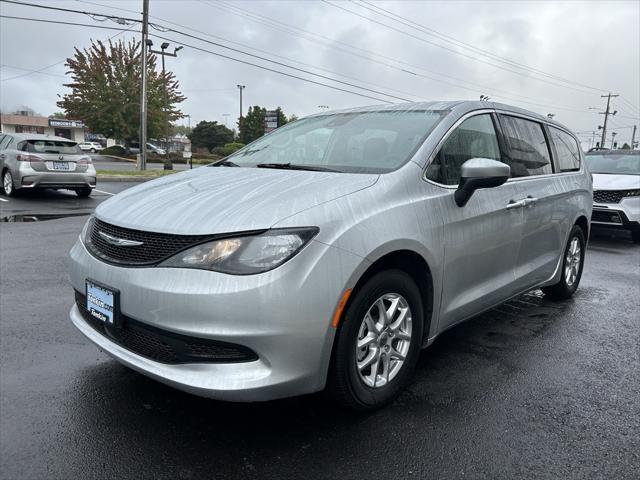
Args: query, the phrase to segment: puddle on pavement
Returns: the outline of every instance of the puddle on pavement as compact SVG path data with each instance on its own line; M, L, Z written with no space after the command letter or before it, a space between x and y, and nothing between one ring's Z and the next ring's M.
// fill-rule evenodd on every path
M0 218L0 222L19 223L28 223L60 219L70 217L87 216L91 213L66 213L64 214L21 214L11 215L5 216Z

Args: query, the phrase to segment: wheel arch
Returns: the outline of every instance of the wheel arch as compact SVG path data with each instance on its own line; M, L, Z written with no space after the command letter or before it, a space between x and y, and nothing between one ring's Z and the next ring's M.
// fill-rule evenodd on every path
M371 278L378 273L385 270L393 269L400 270L406 273L414 280L420 291L423 307L423 334L422 345L425 346L429 337L430 328L433 320L434 292L434 283L432 271L427 261L422 255L411 249L396 249L381 255L368 266L360 275L355 282L350 296L349 301L345 307L344 312L347 309L351 300L362 286Z
M585 241L588 241L589 235L589 222L587 218L583 215L581 215L576 219L577 220L573 223L581 228L583 232L585 237Z

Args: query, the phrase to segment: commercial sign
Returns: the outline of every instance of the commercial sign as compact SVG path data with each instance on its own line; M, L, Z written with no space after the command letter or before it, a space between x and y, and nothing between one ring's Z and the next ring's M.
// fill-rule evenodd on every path
M275 109L274 111L266 111L264 119L264 128L266 134L278 128L279 127L278 122L278 113Z
M49 118L48 121L49 126L54 127L78 128L84 128L84 123L81 121L75 120L59 119Z

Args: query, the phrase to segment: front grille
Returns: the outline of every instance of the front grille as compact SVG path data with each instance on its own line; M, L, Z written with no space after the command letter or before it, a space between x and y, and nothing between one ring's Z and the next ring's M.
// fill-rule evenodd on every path
M620 203L621 200L626 197L636 196L640 196L640 190L594 190L593 195L595 203Z
M107 325L89 314L86 308L86 296L76 290L75 297L77 306L85 321L98 332L117 344L139 355L161 363L172 364L197 363L237 363L257 360L257 355L253 351L246 347L229 343L178 334L150 326L126 316L122 316L122 328L117 328Z
M90 251L100 258L108 262L126 265L150 265L155 264L189 247L216 238L211 235L181 235L142 231L121 227L107 223L95 218L90 228L90 238L91 242L87 245ZM100 232L119 239L130 240L143 243L141 245L129 246L118 246L110 243L100 235Z

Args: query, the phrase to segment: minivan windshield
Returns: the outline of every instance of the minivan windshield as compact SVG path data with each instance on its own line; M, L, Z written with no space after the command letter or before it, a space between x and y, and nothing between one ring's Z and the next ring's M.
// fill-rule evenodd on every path
M42 153L65 154L83 154L77 143L51 140L28 140L26 144L26 151L33 153Z
M640 175L640 154L617 154L595 153L590 153L585 156L587 167L591 173L604 174L631 175Z
M221 165L253 167L313 169L354 173L385 173L396 169L408 161L439 121L448 112L421 110L352 112L310 117L293 122L278 129L229 156Z

